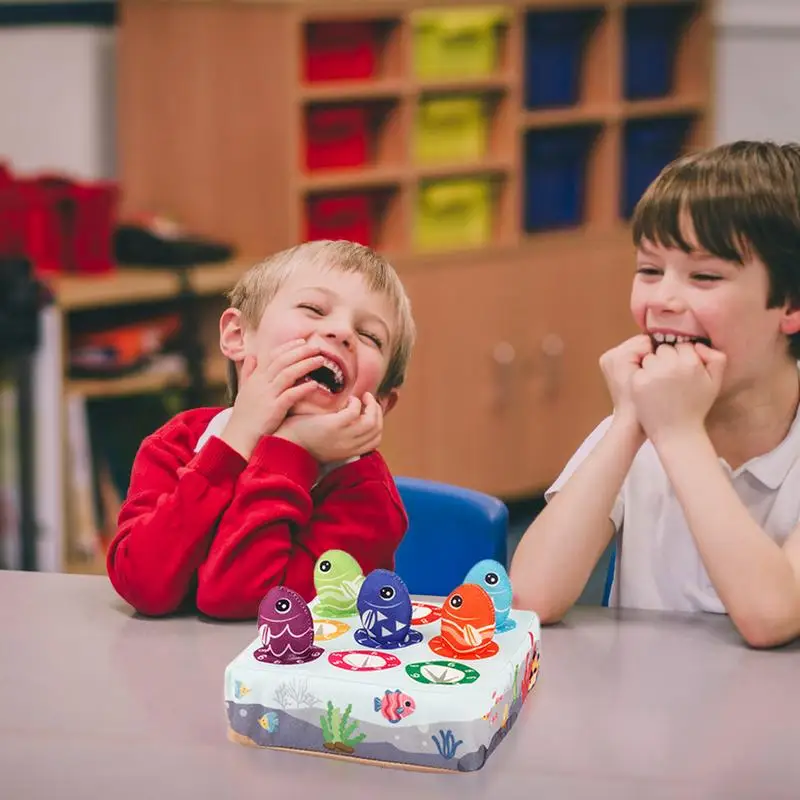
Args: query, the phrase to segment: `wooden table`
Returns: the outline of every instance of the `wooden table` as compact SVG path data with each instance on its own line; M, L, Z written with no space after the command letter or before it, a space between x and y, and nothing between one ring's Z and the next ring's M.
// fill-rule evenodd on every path
M800 646L764 653L746 648L725 617L664 615L593 608L577 608L562 625L544 629L541 677L515 728L481 772L467 774L415 773L238 746L227 741L222 678L225 666L255 635L255 624L214 623L189 617L153 621L135 617L102 577L0 572L0 797L18 800L33 798L107 798L113 800L232 798L320 797L328 800L373 798L406 800L494 798L623 800L773 798L797 798L800 787Z

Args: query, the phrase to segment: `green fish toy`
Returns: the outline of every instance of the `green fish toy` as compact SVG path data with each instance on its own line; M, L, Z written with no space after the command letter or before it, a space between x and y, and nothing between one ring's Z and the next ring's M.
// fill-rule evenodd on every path
M356 602L364 577L361 567L355 559L344 551L332 549L323 553L316 562L313 577L317 601L313 610L314 616L335 618L353 616L357 614Z

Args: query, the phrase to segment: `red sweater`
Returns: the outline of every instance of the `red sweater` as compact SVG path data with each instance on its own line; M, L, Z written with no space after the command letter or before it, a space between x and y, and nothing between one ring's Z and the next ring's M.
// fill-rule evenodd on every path
M248 461L216 436L210 437L198 454L194 452L196 442L220 408L204 408L183 412L144 440L134 461L128 494L119 514L118 529L107 554L108 575L117 593L138 611L152 616L168 614L193 599L199 611L221 619L255 618L260 600L272 586L284 585L297 591L308 602L314 597L313 570L317 558L327 549L342 549L357 559L365 574L376 568L394 569L394 554L407 528L407 516L387 465L376 451L331 471L314 486L319 474L318 462L303 448L277 437L263 437Z

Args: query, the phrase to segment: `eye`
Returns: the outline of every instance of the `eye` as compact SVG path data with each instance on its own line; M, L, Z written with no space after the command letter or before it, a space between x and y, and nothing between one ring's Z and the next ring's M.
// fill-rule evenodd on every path
M485 582L490 585L495 585L499 582L499 578L496 573L490 572L485 575Z
M699 274L696 274L693 276L695 280L703 282L714 282L722 280L722 277L718 275L703 273Z
M307 310L311 312L316 315L320 316L324 315L323 310L318 306L311 304L305 303L301 303L298 307L302 309Z
M276 602L275 608L278 613L284 614L288 612L291 608L291 604L289 600L284 597Z
M375 334L368 331L360 331L359 334L365 338L370 340L378 349L383 349L383 343L380 337Z
M449 604L454 608L460 608L463 604L463 599L460 595L456 594L450 599Z
M411 701L406 700L404 704L407 707L411 707Z
M643 276L648 277L653 277L657 276L661 274L661 270L651 266L642 265L637 268L636 273Z
M330 561L325 560L320 563L319 568L320 572L329 572L332 566Z
M380 597L385 600L391 600L395 595L395 589L390 586L383 586L379 592Z

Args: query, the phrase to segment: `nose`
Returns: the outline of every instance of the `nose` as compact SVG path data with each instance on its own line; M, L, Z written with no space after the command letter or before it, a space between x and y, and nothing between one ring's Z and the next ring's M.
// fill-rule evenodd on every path
M335 341L347 348L351 347L354 338L352 325L341 315L330 315L324 320L322 333L323 337L329 340Z
M685 310L685 304L680 286L674 278L666 275L651 288L651 293L649 299L649 305L652 310L656 312L669 313L680 313Z

